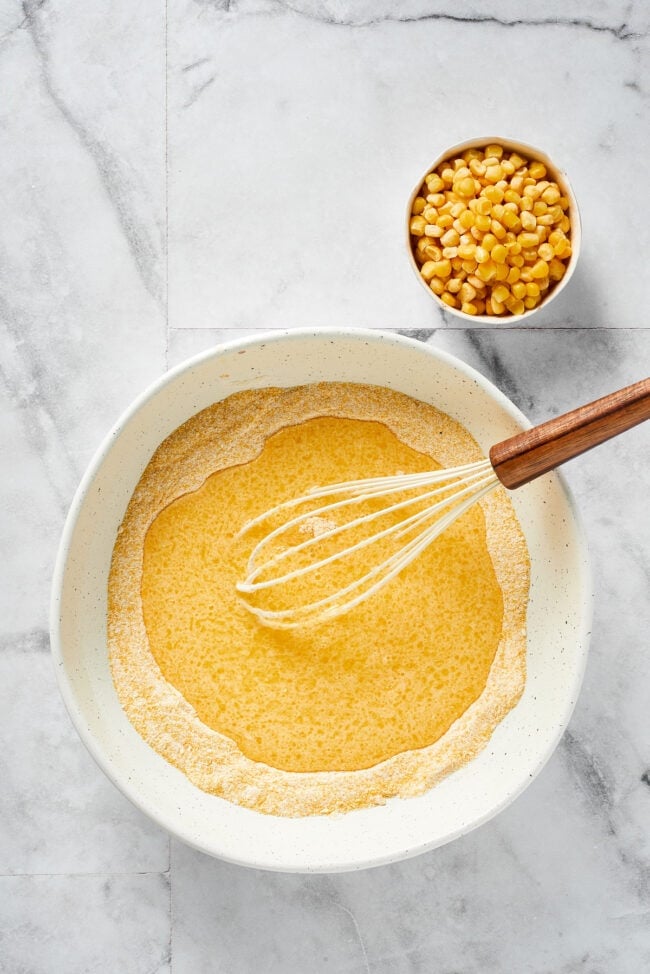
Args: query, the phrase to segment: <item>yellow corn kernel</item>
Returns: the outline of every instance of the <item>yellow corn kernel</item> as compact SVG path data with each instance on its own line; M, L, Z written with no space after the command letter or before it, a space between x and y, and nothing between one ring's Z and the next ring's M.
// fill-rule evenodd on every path
M454 182L455 183L465 178L470 177L470 171L466 164L465 160L461 158L454 160L455 171Z
M529 169L529 173L531 177L537 180L542 180L546 175L547 170L543 163L539 161L535 161L530 164Z
M510 190L515 193L520 195L521 199L521 194L523 190L524 185L524 181L522 176L515 175L511 178L510 183Z
M543 201L550 205L557 204L561 197L561 194L556 185L552 184L542 191L541 197Z
M506 262L508 252L503 244L497 243L491 248L491 258L498 264L502 264Z
M570 228L570 218L565 215L559 222L559 228L563 230L564 232L568 232Z
M475 275L469 275L467 278L467 283L471 284L471 286L475 288L477 292L483 292L486 286L485 282Z
M513 165L516 170L520 168L525 165L526 160L517 153L514 152L509 155L509 160Z
M448 213L443 213L437 220L437 224L443 231L452 226L453 222L452 216Z
M510 210L505 210L503 217L503 223L506 228L518 231L521 227L521 222L519 216L514 212Z
M453 294L457 294L460 290L463 283L462 279L454 277L447 282L447 290Z
M474 258L476 247L474 244L461 244L458 248L458 255L464 260L468 260Z
M466 259L461 261L461 267L464 272L469 275L474 273L476 269L477 265L476 261L472 259Z
M549 278L554 281L559 281L564 275L566 268L562 262L556 258L553 258L549 264Z
M438 277L442 278L449 277L451 273L451 264L449 259L444 258L439 261L435 262L434 270L434 274Z
M464 303L471 302L476 296L476 290L468 281L464 281L460 288L459 294L460 300Z
M445 289L445 284L443 280L438 277L435 277L430 281L429 286L434 293L438 296L440 296L444 293Z
M490 257L488 250L481 246L476 246L474 254L474 258L478 264L483 264L489 261Z
M541 194L541 192L536 184L524 185L523 197L530 200L534 203L538 199Z
M424 248L424 254L426 258L433 261L439 261L442 257L442 253L441 249L437 246L430 242L430 238L425 237L424 239L429 241L428 245Z
M427 204L422 214L425 218L426 222L430 224L435 223L439 216L439 212L437 208L429 204Z
M485 165L482 160L475 158L469 162L469 168L472 174L477 177L483 177L485 174Z
M526 284L526 295L530 297L539 297L540 293L540 289L539 285L535 280Z
M465 209L459 217L459 221L464 229L469 229L474 225L475 219L475 215L470 209Z
M431 260L427 260L422 266L420 270L421 275L426 281L430 281L435 274L435 263Z
M554 229L549 236L548 241L551 245L555 247L560 241L566 239L564 232L558 229Z
M504 151L502 146L498 144L488 144L485 149L485 157L493 157L497 159L501 159Z
M461 311L466 314L474 316L478 314L478 309L476 304L469 302L463 302L461 305Z
M485 313L485 301L477 297L477 299L473 302L477 309L477 315L481 315Z
M521 271L520 281L526 284L532 282L532 276L530 272L530 267L524 267Z
M434 172L432 172L425 177L425 182L429 192L432 193L439 193L444 187L444 182L438 174Z
M506 236L507 231L504 225L497 219L492 218L491 222L491 226L490 228L493 235L499 240L503 240Z
M502 169L503 173L507 175L512 175L515 171L515 166L510 160L506 160L502 159L500 164Z
M439 225L435 224L425 224L424 232L427 237L436 238L440 238L443 234L444 230Z
M471 233L463 232L460 236L459 245L473 245L474 243Z
M508 273L506 279L506 283L511 285L519 281L520 275L520 268L513 266L512 267L508 266Z
M539 304L540 298L536 297L526 297L524 300L524 305L525 309L530 310L535 307Z
M549 265L545 260L539 259L531 268L531 274L534 279L541 279L549 276Z
M426 204L426 200L421 196L417 196L413 201L412 210L412 215L418 215L422 213L424 209Z
M510 186L504 193L504 205L511 204L518 208L521 198L519 193L514 190Z
M523 313L525 309L524 301L513 298L509 299L506 305L511 314L515 315L519 315Z
M520 268L524 267L525 262L523 256L520 254L510 253L508 259L509 263L513 266Z
M505 212L505 206L500 202L493 205L491 212L491 218L499 221L503 221L503 216Z
M412 218L410 222L410 231L412 235L421 236L424 234L427 223L423 216L419 215Z
M441 243L444 247L456 247L459 242L459 235L456 230L451 227L440 237Z
M491 251L494 245L498 242L496 237L491 233L487 232L484 236L482 241L482 245L485 250Z
M464 233L465 229L460 222L459 218L455 218L452 224L453 229L458 233L460 238Z
M470 234L477 243L481 242L484 231L481 231L475 224L470 230Z
M490 297L491 313L497 315L502 314L505 310L504 304L497 301L494 296L494 291Z
M491 204L501 204L504 198L504 194L502 189L495 185L487 185L482 191L481 196L490 201Z
M535 217L532 212L527 211L523 211L520 218L522 227L524 231L534 231L536 227L537 221Z
M495 300L501 304L504 304L506 300L510 297L510 291L504 284L498 284L493 288L491 297L493 302Z
M482 233L486 233L490 228L491 224L491 220L489 215L477 214L475 222L475 228Z
M453 184L455 174L455 170L447 166L441 171L440 176L442 180L444 186L448 187Z
M451 246L442 248L442 258L452 259L458 257L458 248L454 246Z
M492 303L490 298L486 298L485 307L485 311L486 315L493 315L494 313L492 306Z
M542 200L538 200L534 202L532 213L537 217L542 215L546 213L548 209L548 205Z
M517 240L523 250L537 247L539 241L536 233L523 231L518 235Z
M548 243L543 243L539 246L538 251L539 257L548 263L555 255L554 248Z
M467 198L474 195L475 186L474 185L474 179L469 174L470 170L466 170L466 173L460 178L460 172L456 174L455 180L453 184L453 190L458 196Z
M458 218L466 208L465 203L463 202L458 202L453 204L450 210L450 214L454 219L458 219Z
M572 247L570 241L565 238L553 247L555 257L567 259L572 254Z
M527 293L525 284L519 281L512 284L511 289L510 289L513 296L516 300L523 300L526 296Z
M551 214L547 212L537 217L537 221L538 225L548 227L552 226L554 222L553 218Z
M500 264L495 262L496 264L496 268L495 281L500 282L505 282L508 272L508 267L506 263Z
M462 259L456 255L450 259L453 274L456 276L460 276L462 273Z
M520 212L527 211L532 212L533 205L534 205L533 201L530 197L522 196L520 203Z
M458 306L458 302L454 295L446 291L440 296L443 302L449 306L455 308Z
M492 206L491 202L483 193L477 201L475 209L477 214L484 216L491 213Z
M494 279L496 275L497 265L492 260L488 260L486 263L479 263L476 272L476 274L479 278L487 283Z
M443 193L437 193L433 194L429 194L426 198L427 202L436 207L440 207L444 205L446 201L446 199Z

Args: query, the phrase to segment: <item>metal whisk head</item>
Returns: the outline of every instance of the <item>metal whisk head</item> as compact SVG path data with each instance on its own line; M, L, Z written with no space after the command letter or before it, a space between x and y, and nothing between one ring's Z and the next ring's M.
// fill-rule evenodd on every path
M249 556L246 579L236 585L248 609L264 624L275 629L290 629L335 618L367 600L398 574L460 516L499 482L489 459L451 469L357 480L315 488L302 496L280 504L245 524L239 536L260 535ZM323 592L309 602L294 602L290 587L296 582L302 583L310 576L317 585L324 576Z

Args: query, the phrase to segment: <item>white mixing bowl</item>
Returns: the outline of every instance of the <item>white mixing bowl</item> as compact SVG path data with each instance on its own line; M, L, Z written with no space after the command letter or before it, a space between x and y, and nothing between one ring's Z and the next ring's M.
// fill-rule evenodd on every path
M279 332L219 346L177 367L154 384L125 413L103 443L82 480L66 522L55 571L51 615L52 649L61 692L79 734L100 767L130 800L169 832L208 854L249 866L287 871L335 871L356 869L413 856L449 841L487 821L523 791L549 758L568 722L578 694L586 658L591 607L591 591L586 548L572 499L560 476L551 473L511 495L530 548L532 570L531 596L528 614L528 675L524 696L496 730L482 754L420 798L392 799L385 805L339 815L292 819L264 815L200 791L145 743L125 717L111 679L106 640L107 583L113 544L129 499L155 448L176 428L199 410L239 390L334 380L376 384L399 390L449 413L470 430L486 454L492 444L530 425L516 407L480 374L449 355L412 340L375 331L328 330Z

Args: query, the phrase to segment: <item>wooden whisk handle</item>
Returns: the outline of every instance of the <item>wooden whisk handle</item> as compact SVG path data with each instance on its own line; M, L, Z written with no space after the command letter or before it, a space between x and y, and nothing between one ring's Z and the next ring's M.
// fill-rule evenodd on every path
M489 458L500 481L509 489L517 488L584 452L650 418L650 377L496 444L490 451Z

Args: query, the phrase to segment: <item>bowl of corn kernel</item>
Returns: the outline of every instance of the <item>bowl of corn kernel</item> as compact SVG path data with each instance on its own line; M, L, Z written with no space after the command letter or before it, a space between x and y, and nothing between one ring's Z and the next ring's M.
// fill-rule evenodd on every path
M414 189L407 207L407 246L411 264L422 286L445 309L465 320L492 323L497 319L506 319L509 323L527 318L546 305L567 285L576 265L580 248L581 230L577 203L567 178L544 153L532 146L506 139L482 137L457 144L440 155Z

